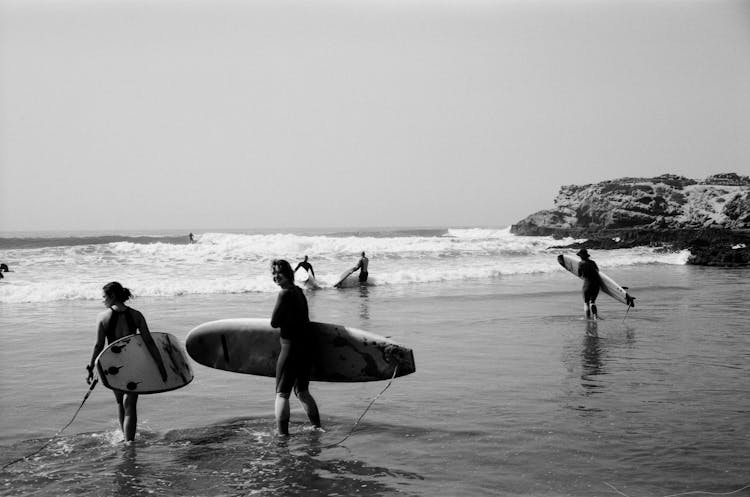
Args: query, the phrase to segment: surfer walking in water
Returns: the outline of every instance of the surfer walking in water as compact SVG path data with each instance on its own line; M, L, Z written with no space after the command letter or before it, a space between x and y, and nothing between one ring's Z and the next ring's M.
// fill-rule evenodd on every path
M276 387L275 416L279 435L289 435L290 404L289 399L292 389L300 401L311 423L317 428L321 427L319 411L315 400L309 392L309 384L312 367L311 346L312 338L309 323L308 303L303 291L294 284L294 272L287 260L274 260L271 265L273 280L281 289L278 295L271 319L271 327L280 329L280 339L281 347L276 366Z
M295 267L294 272L295 272L301 267L305 269L307 271L314 277L316 276L315 275L312 264L308 262L308 257L306 254L303 261L299 262L297 266Z
M592 260L586 248L582 248L576 254L582 259L578 269L578 276L583 279L583 289L582 287L585 314L587 319L593 318L598 319L597 308L595 302L601 287L601 281L599 275L599 270L597 264Z
M92 384L94 365L96 359L105 347L105 341L109 343L126 336L134 334L139 331L149 352L157 364L162 380L167 381L167 374L163 361L151 335L143 313L124 304L132 295L129 289L124 287L118 282L111 282L103 286L103 303L108 309L99 314L97 318L97 337L90 362L86 367L87 371L87 383ZM138 394L119 391L114 391L118 409L118 415L120 426L127 442L134 440L137 426L137 406Z
M360 270L359 278L359 282L363 283L367 282L368 278L369 272L368 273L369 260L366 256L364 251L362 251L361 256L358 262L357 266L354 267L353 272Z

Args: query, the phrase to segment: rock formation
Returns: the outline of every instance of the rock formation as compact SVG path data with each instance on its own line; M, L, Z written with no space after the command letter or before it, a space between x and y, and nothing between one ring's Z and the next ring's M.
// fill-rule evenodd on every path
M581 186L563 186L554 201L555 208L532 214L511 227L511 233L522 235L572 236L589 239L582 245L591 248L621 248L639 245L660 245L675 249L690 248L692 255L690 263L712 265L750 265L750 177L728 173L711 176L702 181L667 174L651 178L624 178Z

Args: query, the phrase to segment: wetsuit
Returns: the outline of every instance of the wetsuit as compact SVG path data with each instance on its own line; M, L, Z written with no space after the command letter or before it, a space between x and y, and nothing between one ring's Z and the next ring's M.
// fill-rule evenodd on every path
M587 259L581 261L578 270L579 277L583 278L583 296L584 302L594 303L600 290L601 282L597 265L593 260Z
M293 389L297 392L308 390L312 365L311 355L312 337L309 328L309 318L307 301L302 290L297 285L279 294L279 303L272 319L273 325L280 327L281 350L277 361L276 372L276 392L288 395Z
M314 271L312 266L309 262L303 261L297 265L297 266L294 271L295 271L301 267L312 274L314 277Z
M368 272L369 259L362 257L359 262L357 268L361 268L359 275L359 282L362 283L367 282L369 273Z

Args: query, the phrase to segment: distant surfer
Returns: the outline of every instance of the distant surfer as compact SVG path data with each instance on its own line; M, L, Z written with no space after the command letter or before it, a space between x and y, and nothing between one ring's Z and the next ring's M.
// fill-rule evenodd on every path
M363 283L367 282L368 278L369 272L368 273L369 260L366 256L364 251L361 252L361 257L358 262L357 266L353 267L353 273L360 269L359 278L359 282Z
M190 232L188 237L189 239L189 244L195 243L194 242L194 236L192 232Z
M271 319L271 327L280 329L280 339L281 347L276 366L276 390L275 411L278 433L284 436L289 435L290 404L289 399L292 389L300 401L311 423L317 428L321 427L319 411L315 400L309 392L309 384L312 367L311 347L311 336L308 305L304 292L294 284L294 272L287 260L274 260L271 265L273 280L281 289L278 295Z
M9 272L9 269L6 263L0 263L0 279L3 279L4 277L3 272Z
M601 281L599 275L599 270L597 264L592 260L586 248L582 248L576 254L582 259L578 269L578 276L583 279L583 289L582 287L585 315L588 320L593 316L594 320L598 318L597 308L595 302L601 287Z
M295 267L294 272L295 272L301 267L305 269L308 273L309 272L314 278L315 276L312 264L308 262L308 257L306 254L303 261L299 262L297 266Z
M94 364L96 359L105 347L105 342L110 343L120 338L133 334L139 331L149 352L156 362L163 381L167 380L167 374L163 361L151 335L145 319L141 312L124 304L132 295L129 289L124 287L118 282L111 282L103 286L103 304L109 308L98 315L97 320L97 337L90 363L86 366L87 372L87 383L92 383L94 372ZM114 391L118 408L118 416L120 425L126 440L130 441L134 440L137 426L137 406L138 394L119 391Z

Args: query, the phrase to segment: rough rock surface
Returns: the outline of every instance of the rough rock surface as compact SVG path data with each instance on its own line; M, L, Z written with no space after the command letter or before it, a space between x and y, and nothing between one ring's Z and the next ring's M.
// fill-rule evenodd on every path
M651 178L624 178L581 186L573 185L563 186L554 201L555 208L532 214L511 227L511 232L521 235L568 236L589 239L582 245L591 248L623 248L641 245L657 245L672 249L690 248L692 255L689 262L704 265L741 266L750 264L750 177L728 173L711 176L703 181L667 174Z

